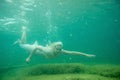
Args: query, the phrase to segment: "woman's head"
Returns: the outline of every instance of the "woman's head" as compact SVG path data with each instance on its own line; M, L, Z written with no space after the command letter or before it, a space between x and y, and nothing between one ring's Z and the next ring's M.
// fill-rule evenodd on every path
M63 46L62 42L55 42L51 45L56 49L54 50L60 51L61 51L61 50Z

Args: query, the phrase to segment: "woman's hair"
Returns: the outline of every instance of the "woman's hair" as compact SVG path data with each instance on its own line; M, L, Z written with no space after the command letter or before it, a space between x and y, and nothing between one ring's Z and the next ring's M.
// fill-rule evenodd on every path
M63 46L62 42L55 42L50 45L54 48L55 52L57 52L61 51Z

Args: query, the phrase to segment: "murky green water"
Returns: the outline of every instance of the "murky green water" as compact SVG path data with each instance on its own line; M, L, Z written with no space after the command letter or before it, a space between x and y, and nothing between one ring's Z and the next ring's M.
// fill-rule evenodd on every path
M92 64L96 65L97 64L120 64L120 57L119 59L120 53L120 1L116 0L62 0L1 0L0 3L0 61L1 73L3 73L10 70L7 68L13 69L20 66L21 67L26 67L24 66L31 67L32 65L43 64L47 64L64 63L68 64L69 63ZM27 27L27 40L29 44L33 43L37 40L40 45L44 45L48 44L49 41L53 42L58 41L62 41L63 43L63 48L68 50L84 52L90 54L94 54L97 56L94 58L89 58L82 56L70 55L66 55L62 54L52 59L46 59L45 57L38 55L34 55L29 65L25 61L26 57L28 56L27 52L22 49L18 46L13 44L17 39L21 37L22 30L21 32L22 25ZM73 80L79 80L77 79L70 79ZM69 79L64 79L67 80Z

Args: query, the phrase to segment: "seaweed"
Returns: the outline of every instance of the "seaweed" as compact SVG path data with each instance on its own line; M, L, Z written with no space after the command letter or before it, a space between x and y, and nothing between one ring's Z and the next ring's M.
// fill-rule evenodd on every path
M56 74L71 74L69 73L76 74L86 73L91 74L95 74L106 77L120 78L120 67L118 66L104 65L99 65L89 66L81 64L47 64L45 65L38 65L34 67L31 67L28 71L27 75L34 76L42 75L46 74L48 75L49 73L49 75L53 74L51 75Z
M9 71L4 75L2 76L4 77L0 79L3 80L120 80L120 66L118 65L87 65L79 64L75 64L71 63L73 64L46 64L30 66L23 67L14 69L10 69L10 71Z
M97 74L102 76L109 77L120 78L120 66L112 65L94 65L96 66L89 67L88 66L89 70L88 69L86 73L93 74Z
M61 64L54 64L50 65L52 64L46 64L48 65L43 65L31 68L31 69L28 73L28 75L36 75L49 74L59 74L72 73L84 73L85 69L84 69L83 65L78 64L80 65L76 64L77 65L73 64L75 65L71 64L63 64L65 65Z

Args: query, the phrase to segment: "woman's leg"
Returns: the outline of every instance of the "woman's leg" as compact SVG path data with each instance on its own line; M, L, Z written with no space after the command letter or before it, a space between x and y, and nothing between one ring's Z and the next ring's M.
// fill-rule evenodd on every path
M21 40L21 44L25 44L26 42L26 27L24 25L22 28L22 33Z

